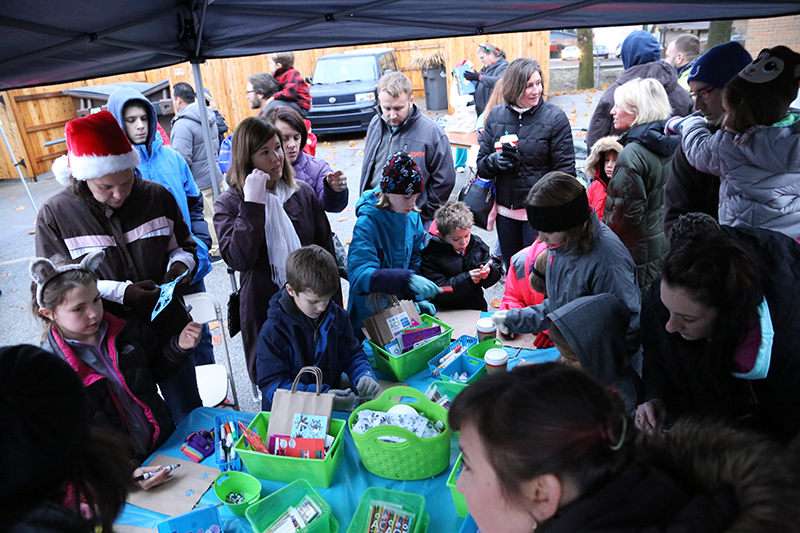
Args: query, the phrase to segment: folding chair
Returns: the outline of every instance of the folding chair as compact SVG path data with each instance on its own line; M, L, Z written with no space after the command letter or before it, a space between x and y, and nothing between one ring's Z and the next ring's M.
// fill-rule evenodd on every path
M236 271L228 265L227 270L231 284L231 288L232 294L238 292L238 284L236 276ZM261 392L256 383L251 382L253 398L253 400L256 404L260 406L262 402Z
M191 307L190 313L194 321L203 324L207 324L213 321L217 321L225 354L225 365L214 364L202 365L196 367L199 392L204 406L213 407L219 405L231 406L234 410L239 410L238 400L224 325L222 310L219 303L214 296L206 292L201 292L183 296L186 305ZM228 399L228 388L230 388L232 401Z

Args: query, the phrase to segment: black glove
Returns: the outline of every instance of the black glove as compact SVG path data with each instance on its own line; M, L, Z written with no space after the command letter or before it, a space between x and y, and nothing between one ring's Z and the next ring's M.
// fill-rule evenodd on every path
M158 300L160 293L159 287L151 280L146 280L131 284L126 288L123 299L123 304L128 307L143 314L148 314L152 312Z
M465 71L463 77L467 80L471 81L476 82L480 80L480 75L478 72L472 71Z
M511 145L513 149L506 150L505 146L504 144L503 151L495 152L487 156L489 166L496 172L504 172L512 169L519 161L519 155L515 148Z
M184 272L188 270L188 267L184 264L178 261L175 261L166 273L163 279L162 284L168 283L174 280ZM191 274L187 274L174 288L182 293L192 283L192 278Z

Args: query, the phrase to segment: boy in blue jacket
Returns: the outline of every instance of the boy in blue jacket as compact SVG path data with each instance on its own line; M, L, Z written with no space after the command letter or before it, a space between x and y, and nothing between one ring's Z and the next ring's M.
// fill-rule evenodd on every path
M260 332L257 349L257 365L258 385L262 392L262 411L271 410L273 396L277 388L291 389L294 379L302 367L312 365L321 369L323 376L322 392L334 393L334 409L348 411L354 407L356 399L349 386L353 383L360 398L369 398L378 394L379 387L366 355L355 336L347 313L331 299L339 285L338 267L332 255L320 246L310 245L291 252L286 263L286 286L273 296L269 304L268 317ZM303 375L297 390L316 391L316 383L310 375Z

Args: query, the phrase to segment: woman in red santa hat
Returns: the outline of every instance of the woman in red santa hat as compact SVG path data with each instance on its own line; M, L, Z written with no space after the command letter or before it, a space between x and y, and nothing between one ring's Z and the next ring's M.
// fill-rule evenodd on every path
M105 249L105 258L97 270L99 292L109 310L121 312L126 308L148 323L160 293L158 285L174 281L185 273L175 287L177 295L190 284L197 264L195 245L178 205L168 190L156 182L141 179L136 168L141 159L110 112L102 111L68 122L65 129L68 154L57 159L52 168L57 180L68 187L46 200L39 211L36 224L36 256L78 263L87 253ZM193 409L202 405L197 389L193 362L191 358L175 376L159 384L177 425ZM178 297L151 322L164 342L180 332L190 319Z

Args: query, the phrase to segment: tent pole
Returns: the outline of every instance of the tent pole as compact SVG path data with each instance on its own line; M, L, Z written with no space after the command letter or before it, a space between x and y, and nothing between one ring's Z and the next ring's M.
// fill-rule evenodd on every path
M1 134L7 149L11 157L13 163L19 175L21 181L25 189L35 212L38 212L38 209L29 189L25 179L19 167L19 163L16 159L15 155L11 146L8 140L1 120L0 121L0 134Z
M214 170L217 165L211 146L211 141L208 118L206 112L208 108L205 102L205 96L200 67L200 64L192 62L193 73L196 86L196 90L198 109L201 121L205 150L210 173L213 193L215 199L220 195L219 184L215 178L215 174Z

